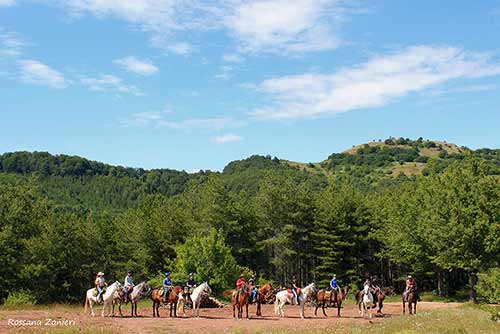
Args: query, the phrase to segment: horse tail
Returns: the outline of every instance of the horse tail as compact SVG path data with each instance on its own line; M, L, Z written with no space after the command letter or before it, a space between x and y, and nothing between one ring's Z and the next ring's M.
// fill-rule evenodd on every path
M279 300L277 296L276 295L276 299L274 305L275 315L279 315Z
M85 315L87 312L87 306L89 302L88 297L89 296L85 295L84 309Z
M224 291L223 291L222 295L224 298L228 298L226 297L231 296L234 290L226 290Z

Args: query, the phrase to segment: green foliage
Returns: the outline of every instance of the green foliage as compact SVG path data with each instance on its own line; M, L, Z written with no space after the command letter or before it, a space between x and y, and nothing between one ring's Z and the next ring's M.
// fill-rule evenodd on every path
M479 298L489 303L500 303L500 267L495 267L478 274L479 281L477 286L477 290Z
M232 255L230 249L226 244L222 233L214 229L210 229L206 235L194 236L186 240L185 244L181 244L176 247L177 257L175 263L175 273L176 277L186 277L191 272L195 272L198 282L208 281L213 290L219 293L234 286L234 283L241 269Z
M302 286L313 281L322 286L335 272L342 284L356 285L367 276L376 274L397 291L404 282L400 278L409 272L415 273L426 289L436 289L436 276L451 289L461 289L468 281L466 274L472 270L484 271L498 267L500 248L499 200L500 150L455 150L442 159L422 155L425 150L435 153L439 150L430 141L396 138L385 144L365 145L353 153L334 154L327 161L309 166L291 163L268 156L256 156L230 163L222 173L202 172L195 174L166 170L146 170L111 166L76 157L20 152L0 155L0 278L0 302L11 294L26 289L39 302L79 302L98 271L104 271L108 282L123 280L126 272L132 270L135 281L149 280L153 286L161 286L164 270L172 271L175 283L184 283L189 272L195 272L197 281L207 280L218 293L233 286L239 272L256 273L260 281L288 285L293 274ZM399 163L404 168L409 160L425 164L425 174L409 176L388 174ZM488 279L499 276L496 271L480 275L478 291L481 297L489 298L496 285ZM444 143L442 150L449 149Z
M34 298L33 294L27 291L20 290L18 291L13 291L9 293L4 303L5 306L20 306L33 305L36 303L36 299Z

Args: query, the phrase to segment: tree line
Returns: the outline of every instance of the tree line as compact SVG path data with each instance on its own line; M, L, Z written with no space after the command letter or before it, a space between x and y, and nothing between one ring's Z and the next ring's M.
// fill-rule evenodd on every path
M34 296L38 302L80 302L85 290L91 287L94 276L98 271L104 271L108 280L121 280L130 269L137 280L146 280L159 285L164 271L171 271L175 282L183 282L189 272L195 272L199 281L207 279L217 293L232 288L238 273L254 271L261 279L287 285L295 274L303 286L311 281L324 286L332 274L336 273L342 284L358 285L367 277L375 275L385 284L400 289L407 273L414 274L424 289L437 289L443 296L470 283L474 295L476 274L497 275L500 260L499 179L491 162L473 155L450 162L444 169L430 163L426 175L399 178L369 186L351 175L341 174L326 178L297 169L287 168L271 157L254 157L242 164L230 164L223 173L206 173L188 179L176 194L140 190L135 201L125 200L118 205L89 205L93 196L111 200L123 190L98 192L106 182L103 178L125 178L111 175L78 175L84 190L76 191L74 176L53 175L44 177L9 173L0 173L0 278L3 283L0 299L5 300L10 293L24 291ZM61 187L55 187L54 177L59 178Z

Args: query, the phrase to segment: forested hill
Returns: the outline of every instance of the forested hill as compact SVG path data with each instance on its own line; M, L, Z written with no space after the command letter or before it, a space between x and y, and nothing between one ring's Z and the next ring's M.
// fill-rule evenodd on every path
M492 167L491 173L500 175L500 149L485 149L473 150L448 143L420 139L390 138L383 141L375 141L350 148L344 152L331 154L325 161L314 163L304 163L281 160L276 157L255 155L243 160L230 162L222 172L201 171L194 173L169 169L155 169L149 170L111 165L86 159L78 156L54 155L44 152L13 152L0 155L0 182L27 182L36 183L43 194L58 204L79 207L85 209L106 209L116 212L133 207L142 202L147 195L158 194L169 196L180 194L191 184L199 184L205 182L211 173L220 174L230 192L244 190L255 193L267 173L272 172L288 176L297 183L308 183L315 189L320 189L325 187L329 179L347 175L356 179L357 184L365 187L390 182L397 177L428 174L430 169L440 171L456 160L461 160L468 156L474 156L484 160Z
M136 281L147 280L152 287L161 286L162 272L171 271L175 283L184 283L188 273L195 272L198 281L209 281L215 295L234 287L235 280L241 272L257 274L261 282L272 281L276 286L289 285L291 275L296 275L301 285L315 281L321 288L335 272L343 285L359 286L368 276L377 275L384 285L400 289L408 273L416 275L420 289L437 290L443 295L462 289L479 272L478 292L496 302L500 272L500 149L473 150L442 142L390 138L353 147L341 153L334 153L321 162L309 163L292 162L269 156L255 156L229 163L222 172L202 171L195 173L165 169L148 170L107 165L78 157L35 152L4 153L0 157L0 303L26 295L41 303L64 302L80 302L99 270L105 272L107 281L122 280L127 271L133 271Z

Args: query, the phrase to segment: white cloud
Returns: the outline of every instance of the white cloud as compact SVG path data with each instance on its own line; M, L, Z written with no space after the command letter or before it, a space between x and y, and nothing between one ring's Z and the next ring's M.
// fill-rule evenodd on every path
M491 54L469 52L453 47L413 46L396 53L383 56L377 56L365 63L355 66L344 68L334 73L328 74L311 73L273 78L262 82L257 89L266 93L276 101L270 106L261 108L253 111L253 115L262 118L292 118L318 115L328 113L339 113L358 109L376 107L389 103L396 98L404 96L410 93L424 90L445 82L456 79L471 79L492 76L500 74L500 62L493 59Z
M35 60L21 60L17 62L20 66L21 74L21 80L39 85L47 86L53 88L64 88L70 84L70 81L67 80L62 73L52 68L45 64Z
M190 44L186 42L178 42L180 43L171 44L164 47L167 50L174 53L181 55L185 55L191 53L195 50L193 46Z
M118 65L122 67L126 70L134 73L147 76L147 75L151 75L157 73L160 69L148 61L140 60L134 57L130 56L123 58L114 60L113 62Z
M5 29L0 28L0 56L16 57L22 54L22 49L30 45L30 44L25 41L19 33L11 31L3 30Z
M227 80L231 78L233 70L233 68L234 67L225 65L219 67L219 73L215 74L214 77L216 79L223 80Z
M193 51L193 47L187 43L167 44L172 33L180 31L200 31L212 29L225 30L240 43L240 52L300 52L328 50L338 47L341 42L334 30L340 25L349 10L344 0L225 0L213 1L191 0L136 0L132 1L114 0L52 0L52 2L66 10L74 17L90 14L98 18L117 18L130 23L152 34L151 41L154 46L165 48L178 54L186 54Z
M80 82L85 86L94 91L109 92L122 93L127 94L131 94L137 96L143 96L144 94L140 89L132 85L128 85L124 84L122 79L118 77L111 75L101 75L97 77L87 77L81 78Z
M181 120L175 120L169 115L171 111L149 111L145 112L137 113L131 115L129 119L124 122L128 125L153 126L167 127L174 129L182 129L186 130L197 129L206 129L219 130L225 127L231 123L232 119L223 117L205 118L189 118Z
M340 41L331 29L330 25L336 9L340 14L339 1L317 0L260 0L256 1L242 1L226 15L224 20L225 24L236 38L242 43L242 50L250 52L270 51L279 52L294 52L317 51L333 49L339 46Z
M235 134L227 134L223 135L212 137L212 139L215 143L222 144L230 142L237 142L242 140L244 139L240 136Z
M11 6L15 4L17 2L14 0L0 0L0 7L5 6Z
M244 61L244 58L237 54L223 54L222 59L227 62L231 62L236 63Z

